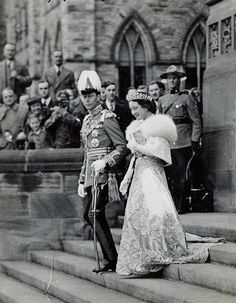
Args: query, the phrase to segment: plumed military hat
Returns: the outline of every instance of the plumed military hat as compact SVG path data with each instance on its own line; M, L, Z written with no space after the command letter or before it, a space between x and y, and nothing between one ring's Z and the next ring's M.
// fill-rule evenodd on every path
M165 73L161 74L160 77L162 79L167 79L168 77L168 75L173 75L173 74L180 78L182 78L186 76L187 75L183 72L179 71L177 67L174 65L170 65L167 69Z
M29 98L27 101L28 106L30 106L34 104L38 103L42 105L41 100L39 97L31 97L33 98Z
M88 94L94 92L100 93L101 87L101 82L99 77L96 71L86 71L86 70L81 73L81 74L78 81L78 90L80 94Z

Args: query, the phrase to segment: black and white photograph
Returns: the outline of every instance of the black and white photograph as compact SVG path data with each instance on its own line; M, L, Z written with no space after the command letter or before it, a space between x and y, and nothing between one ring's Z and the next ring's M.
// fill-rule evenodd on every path
M236 303L236 0L0 0L0 303Z

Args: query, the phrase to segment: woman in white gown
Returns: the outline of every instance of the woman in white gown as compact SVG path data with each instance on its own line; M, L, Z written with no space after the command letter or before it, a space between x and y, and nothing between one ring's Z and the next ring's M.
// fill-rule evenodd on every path
M164 165L171 165L170 146L177 138L176 128L171 118L165 115L159 115L155 114L155 105L146 94L141 93L137 93L129 98L129 105L132 113L136 118L127 129L126 135L128 142L128 147L134 155L132 159L128 170L120 186L120 190L124 195L130 185L124 221L116 271L119 275L143 274L160 270L163 266L172 263L205 262L208 256L208 249L212 243L186 245L186 234L190 241L203 241L216 242L221 239L203 238L184 233L168 188L164 170Z

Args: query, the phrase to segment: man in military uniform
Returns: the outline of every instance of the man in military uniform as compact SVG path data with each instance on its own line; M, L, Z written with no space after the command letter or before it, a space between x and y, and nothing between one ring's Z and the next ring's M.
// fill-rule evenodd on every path
M183 213L189 210L186 201L185 193L186 187L186 171L188 163L193 153L198 151L202 127L201 126L201 121L197 105L192 96L180 91L180 79L186 76L184 72L179 71L176 66L172 65L168 67L166 72L160 76L162 79L166 79L169 89L168 93L160 98L160 102L162 113L171 116L176 125L177 129L178 139L171 148L172 160L172 165L166 168L166 172L170 190L178 213Z
M81 134L85 150L85 156L79 179L78 195L84 198L85 205L84 218L93 227L92 201L94 193L97 188L98 192L96 204L97 215L96 216L96 234L104 256L105 262L103 267L94 270L94 272L106 271L110 270L115 271L117 258L117 254L115 246L105 214L105 208L107 201L119 193L114 191L118 186L114 186L115 178L111 172L119 161L125 157L128 152L126 145L126 141L113 112L102 108L100 101L100 95L101 83L96 71L83 71L78 81L78 89L83 103L89 113L84 119ZM95 179L98 186L95 188Z

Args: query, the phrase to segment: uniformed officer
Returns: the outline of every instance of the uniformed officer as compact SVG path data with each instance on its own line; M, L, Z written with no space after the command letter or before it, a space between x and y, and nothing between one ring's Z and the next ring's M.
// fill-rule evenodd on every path
M98 192L97 201L97 208L96 234L101 246L105 261L104 266L99 269L95 269L94 272L106 271L110 270L115 271L117 259L117 252L115 246L105 214L105 205L113 196L115 200L118 193L116 191L118 187L114 186L115 182L114 168L119 161L125 157L128 152L126 145L126 141L113 112L102 108L100 101L100 95L101 83L96 71L83 71L78 81L78 89L83 103L88 111L88 115L84 119L82 127L81 134L85 150L85 156L79 179L78 194L84 198L85 205L84 218L93 227L93 214L91 211L94 188L94 179L96 176Z
M183 213L188 211L188 207L185 196L186 184L186 171L187 165L192 155L193 151L196 152L199 147L199 141L202 129L200 116L196 103L192 97L186 93L180 91L180 79L186 76L184 72L179 71L175 65L171 65L167 69L166 73L163 73L160 77L167 80L168 88L169 89L168 93L161 97L160 101L162 112L163 113L171 116L175 123L177 128L178 139L171 148L172 162L171 166L167 167L166 172L171 193L177 209L178 213Z

